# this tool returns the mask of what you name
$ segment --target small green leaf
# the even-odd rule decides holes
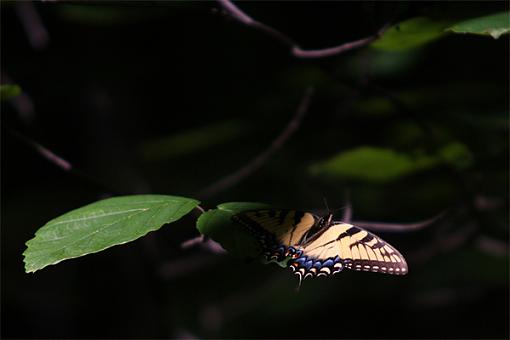
[[[229,253],[245,258],[256,258],[259,254],[259,247],[254,237],[247,232],[244,228],[232,220],[232,216],[247,210],[269,208],[270,206],[262,203],[246,202],[231,202],[218,205],[218,208],[207,211],[200,216],[197,222],[197,228],[199,232],[209,237],[223,246]]]
[[[444,22],[439,22],[423,17],[417,17],[399,23],[389,28],[380,39],[377,40],[370,45],[375,48],[391,51],[395,51],[409,49],[421,46],[437,39],[444,35],[444,30],[448,25]]]
[[[188,213],[200,203],[195,200],[183,197],[160,195],[135,195],[115,197],[99,201],[67,213],[49,222],[37,231],[34,238],[26,242],[27,248],[24,253],[25,272],[34,272],[47,266],[69,259],[100,251],[113,246],[129,242],[143,236],[149,232],[159,229],[164,224],[176,221]]]
[[[0,100],[3,101],[19,95],[21,94],[21,88],[17,85],[11,84],[7,84],[5,85],[0,85]]]
[[[427,156],[420,156],[414,157],[388,149],[372,147],[361,147],[344,152],[328,160],[314,165],[310,167],[310,172],[314,175],[329,177],[358,179],[376,182],[383,182],[393,180],[405,175],[434,166],[439,162],[435,157]]]
[[[497,39],[502,35],[510,32],[510,12],[506,11],[486,16],[476,18],[460,22],[446,29],[455,33],[469,34],[489,35],[496,39]]]

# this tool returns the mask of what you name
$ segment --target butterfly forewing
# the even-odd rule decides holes
[[[234,216],[234,219],[247,227],[252,232],[261,237],[272,237],[277,244],[288,246],[293,246],[299,244],[305,235],[315,224],[318,218],[310,213],[293,210],[277,210],[267,209],[265,210],[254,210],[241,213]]]
[[[407,265],[405,259],[396,249],[380,238],[369,232],[361,228],[345,223],[335,223],[310,242],[306,244],[302,245],[303,254],[311,259],[325,259],[339,257],[345,268],[362,271],[368,271],[401,275],[407,273]]]

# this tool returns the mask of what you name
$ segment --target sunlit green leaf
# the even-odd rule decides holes
[[[21,95],[21,89],[18,85],[10,84],[6,84],[4,85],[0,85],[0,99],[1,101],[6,100],[19,95],[20,93]]]
[[[200,203],[195,200],[183,197],[160,195],[135,195],[115,197],[99,201],[67,213],[50,221],[36,232],[35,237],[26,243],[27,247],[24,253],[25,272],[34,272],[47,266],[69,259],[100,251],[110,247],[132,241],[150,232],[158,229],[164,224],[176,221],[188,213]]]
[[[486,16],[476,18],[460,22],[446,29],[456,33],[486,35],[491,35],[494,39],[498,39],[502,35],[510,32],[510,12],[508,11],[498,13]]]
[[[424,17],[417,17],[399,23],[389,28],[380,39],[376,40],[371,46],[378,49],[390,50],[394,51],[408,49],[418,47],[433,41],[444,35],[444,29],[448,26],[447,23],[435,21]]]
[[[222,245],[222,247],[231,253],[240,257],[254,258],[258,256],[259,252],[258,246],[255,239],[241,226],[232,220],[232,216],[236,214],[247,210],[269,208],[268,204],[249,202],[231,202],[218,205],[218,208],[207,211],[200,216],[197,222],[197,229],[203,234],[211,238]]]

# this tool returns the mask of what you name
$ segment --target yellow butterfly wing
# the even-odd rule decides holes
[[[288,247],[298,245],[310,229],[315,225],[318,218],[311,213],[293,210],[286,210],[266,209],[264,210],[257,210],[247,211],[233,216],[233,219],[246,227],[249,231],[260,239],[265,246],[277,245],[282,245]]]
[[[313,276],[323,273],[326,275],[340,271],[343,267],[354,270],[376,272],[389,274],[402,275],[407,274],[408,270],[407,264],[404,258],[399,251],[377,236],[361,228],[345,223],[335,223],[323,232],[318,234],[305,244],[301,245],[302,255],[306,260],[300,260],[297,266],[295,264],[293,269],[300,269],[304,264],[305,269],[300,272],[306,277],[311,268],[317,268],[310,273]],[[328,260],[337,266],[327,269],[322,267]],[[335,268],[340,270],[332,272]]]

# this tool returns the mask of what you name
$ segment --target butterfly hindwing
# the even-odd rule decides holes
[[[405,259],[396,249],[380,238],[373,234],[361,228],[345,223],[334,223],[329,227],[306,244],[302,244],[303,257],[306,257],[308,261],[324,261],[331,260],[335,262],[341,262],[343,267],[354,270],[363,271],[368,271],[391,274],[401,275],[406,274],[408,269]]]

